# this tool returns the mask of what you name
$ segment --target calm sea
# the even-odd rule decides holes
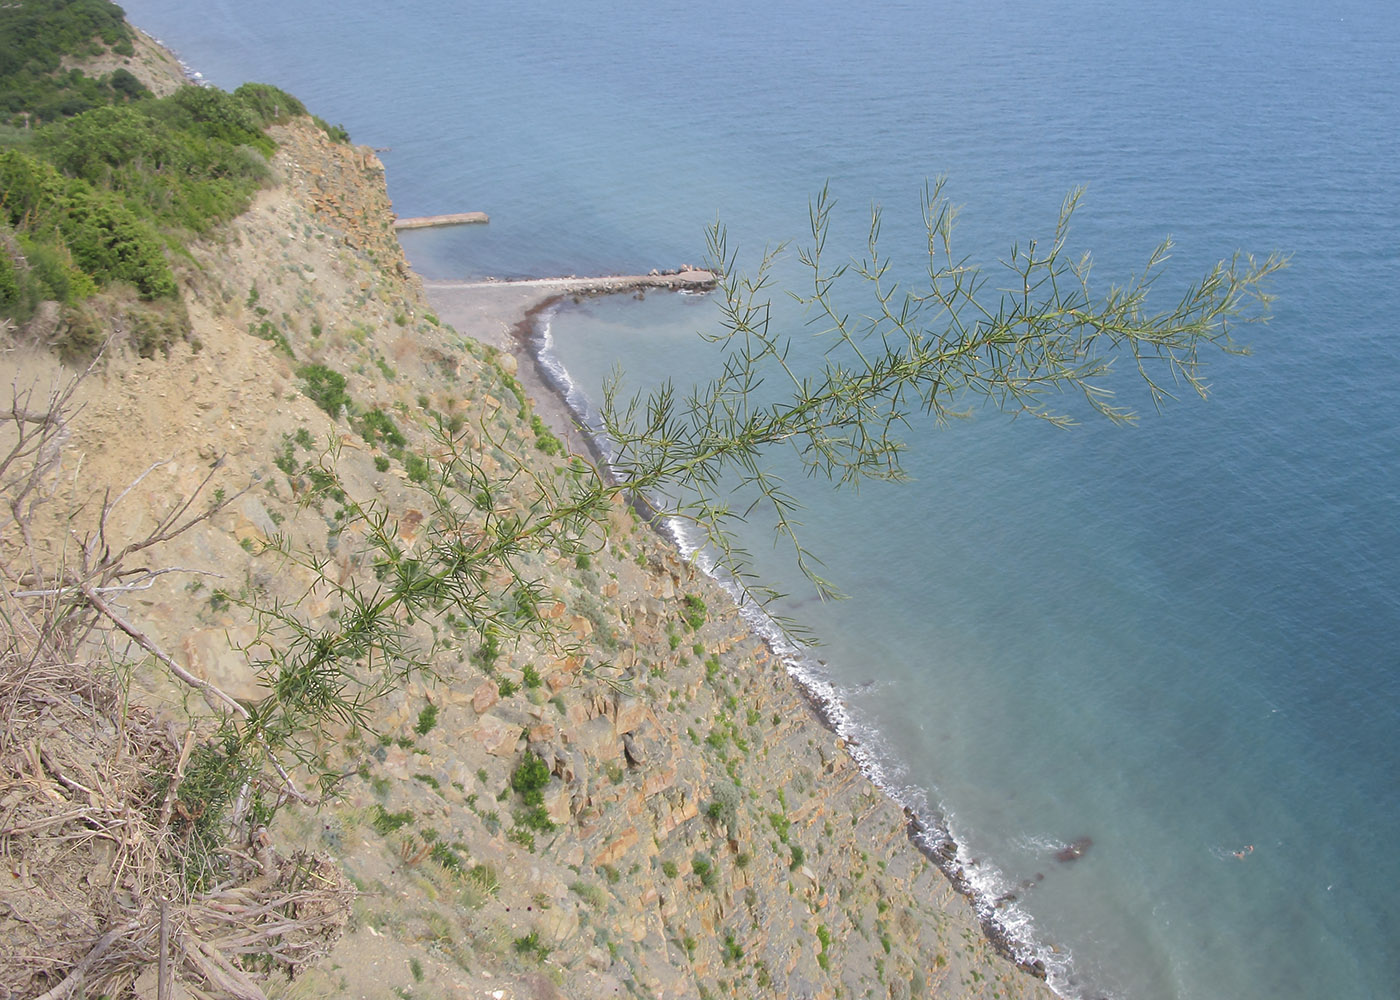
[[[987,411],[948,428],[912,427],[911,485],[838,494],[804,482],[806,539],[852,599],[820,609],[760,528],[749,541],[763,575],[793,592],[783,610],[817,627],[824,644],[813,664],[894,792],[947,822],[988,895],[1017,894],[997,916],[1045,956],[1064,995],[1138,1000],[1395,997],[1400,969],[1400,457],[1400,9],[1379,0],[1191,0],[1142,6],[1102,0],[651,5],[620,3],[150,2],[128,2],[129,15],[222,87],[253,79],[281,84],[382,154],[399,214],[487,210],[491,226],[406,236],[410,258],[433,277],[634,271],[700,261],[705,225],[721,218],[750,265],[766,245],[803,236],[809,198],[827,181],[840,201],[830,245],[860,254],[871,203],[885,207],[885,249],[916,275],[921,245],[918,198],[926,178],[947,174],[965,252],[987,262],[1052,229],[1059,201],[1073,185],[1089,187],[1072,243],[1093,253],[1103,285],[1130,276],[1164,235],[1178,244],[1161,297],[1233,250],[1292,252],[1271,327],[1245,331],[1254,355],[1215,366],[1211,400],[1184,399],[1128,428],[1088,424],[1068,433]],[[574,384],[589,395],[620,356],[638,385],[667,375],[685,381],[714,366],[694,331],[715,321],[707,299],[654,296],[593,302],[552,316],[549,334]],[[1053,860],[1058,846],[1086,836],[1094,846],[1073,865]]]

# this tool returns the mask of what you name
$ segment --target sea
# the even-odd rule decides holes
[[[784,244],[770,287],[796,363],[819,363],[823,345],[787,291],[805,291],[800,260],[811,201],[825,186],[836,200],[826,254],[861,259],[875,206],[891,277],[916,290],[926,249],[919,198],[934,178],[960,210],[957,247],[991,269],[1016,246],[1049,242],[1065,194],[1083,186],[1067,249],[1091,253],[1101,293],[1141,272],[1152,247],[1170,235],[1173,254],[1149,301],[1166,306],[1219,258],[1287,253],[1270,324],[1238,331],[1250,355],[1212,359],[1208,400],[1186,391],[1155,409],[1123,371],[1121,399],[1142,411],[1132,427],[1095,420],[1070,396],[1058,401],[1082,423],[1068,431],[978,405],[945,426],[915,419],[907,429],[909,482],[839,490],[794,471],[788,485],[803,502],[801,537],[848,599],[822,603],[760,518],[741,529],[760,578],[789,594],[772,609],[809,627],[822,644],[795,652],[793,668],[831,699],[832,712],[890,794],[951,832],[985,907],[1066,998],[1290,1000],[1400,996],[1400,314],[1400,7],[1381,0],[1185,0],[1151,4],[1104,0],[894,0],[679,4],[204,0],[130,0],[127,14],[210,82],[229,89],[248,79],[279,84],[380,153],[399,215],[485,210],[491,224],[403,235],[409,259],[429,279],[628,273],[704,262],[707,226],[721,222],[742,270]],[[630,387],[704,380],[719,360],[703,337],[720,319],[712,297],[650,293],[567,304],[542,318],[539,336],[585,408],[620,362]],[[1075,840],[1091,845],[1072,863],[1054,856]],[[851,311],[873,308],[852,289]]]

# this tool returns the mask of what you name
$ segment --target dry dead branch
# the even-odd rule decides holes
[[[186,877],[190,840],[201,806],[182,797],[193,755],[208,739],[192,720],[183,734],[134,704],[91,638],[96,628],[115,628],[226,712],[246,718],[246,709],[223,692],[186,671],[112,603],[117,595],[166,571],[144,567],[129,573],[121,562],[212,517],[227,499],[196,512],[192,499],[179,502],[142,540],[111,546],[107,534],[108,516],[122,497],[102,503],[96,526],[81,539],[68,528],[67,543],[45,548],[36,543],[35,521],[56,496],[53,473],[59,467],[65,430],[63,411],[74,400],[77,379],[44,395],[16,390],[8,410],[0,410],[0,693],[0,967],[0,984],[16,995],[50,998],[127,994],[144,968],[160,965],[162,990],[177,978],[203,997],[264,1000],[259,982],[270,975],[291,975],[329,950],[348,919],[352,891],[342,873],[326,859],[304,855],[281,858],[264,839],[250,852],[220,850],[219,884],[208,890]],[[55,522],[68,526],[77,507],[68,507]]]

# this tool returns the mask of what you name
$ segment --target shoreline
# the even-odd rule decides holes
[[[959,858],[961,848],[941,815],[921,816],[880,780],[878,762],[868,753],[841,709],[839,697],[803,668],[800,651],[783,648],[778,636],[755,620],[768,615],[751,602],[744,602],[738,584],[696,565],[731,596],[739,613],[779,662],[814,722],[835,736],[861,774],[883,797],[903,813],[909,846],[934,865],[969,908],[983,935],[994,951],[1019,971],[1049,987],[1047,965],[1035,943],[1021,940],[996,917],[1000,901],[978,891]],[[673,291],[689,290],[693,285],[658,285],[654,279],[695,272],[652,273],[648,276],[577,277],[461,282],[423,279],[424,292],[442,320],[465,333],[455,320],[472,293],[506,289],[528,293],[515,302],[519,317],[507,327],[506,337],[491,343],[516,359],[516,374],[534,408],[551,430],[571,447],[581,444],[595,463],[603,462],[602,450],[567,399],[564,390],[550,376],[541,357],[538,318],[572,297],[624,294],[642,288],[662,288]],[[648,514],[643,502],[632,501],[637,516],[689,562],[695,562],[675,536]],[[449,298],[439,296],[446,292],[467,293]],[[719,279],[712,275],[711,290]]]

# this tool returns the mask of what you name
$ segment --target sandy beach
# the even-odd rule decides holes
[[[489,280],[477,281],[423,280],[423,288],[437,316],[460,332],[515,357],[517,365],[516,375],[549,428],[572,449],[587,450],[589,446],[563,396],[550,384],[539,366],[531,344],[533,317],[566,297],[618,294],[647,289],[693,292],[713,289],[718,276],[701,268],[644,274],[591,277],[572,276],[504,281]]]

